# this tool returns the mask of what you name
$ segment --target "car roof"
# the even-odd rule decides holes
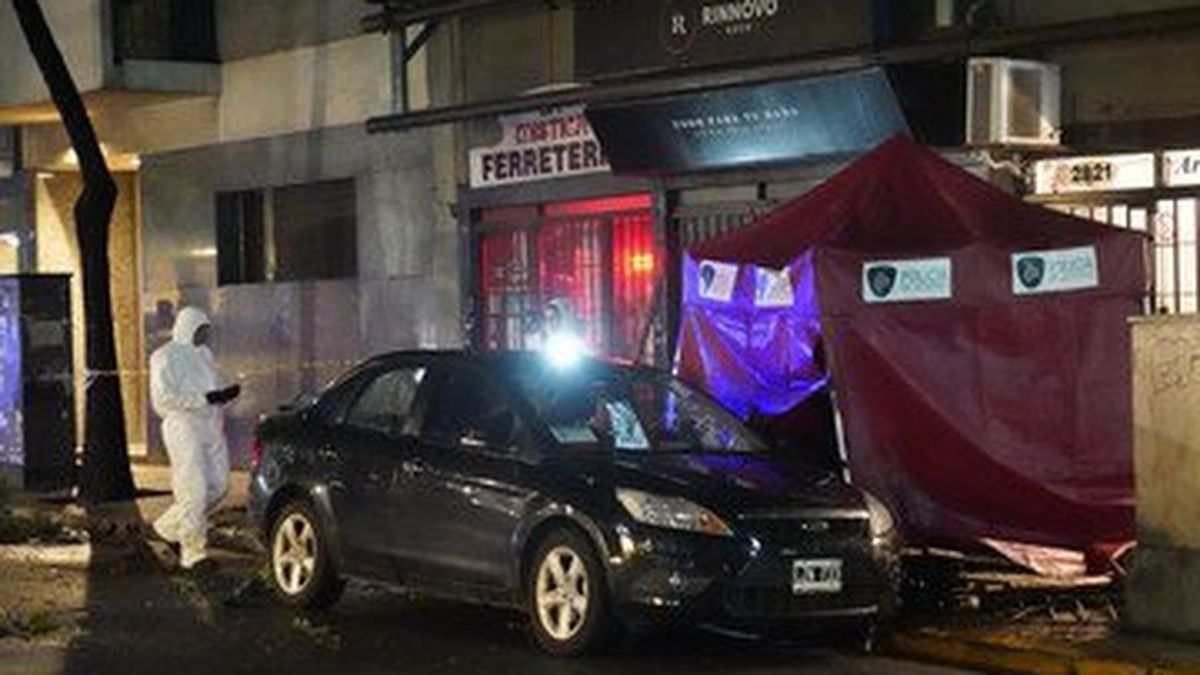
[[[462,349],[425,349],[423,350],[401,350],[378,355],[367,360],[363,366],[386,365],[395,361],[418,360],[435,363],[454,364],[474,364],[485,368],[498,367],[503,369],[517,365],[542,362],[544,357],[540,352],[527,350],[481,351]],[[594,367],[636,371],[650,369],[646,366],[607,358],[589,357],[584,358]]]

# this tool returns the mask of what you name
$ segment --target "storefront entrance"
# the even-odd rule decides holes
[[[663,293],[664,249],[655,232],[654,201],[651,194],[642,193],[580,200],[482,209],[477,213],[476,230],[479,234],[479,340],[486,349],[535,349],[544,336],[548,311],[559,313],[595,354],[652,363],[659,359],[653,334],[657,311]]]

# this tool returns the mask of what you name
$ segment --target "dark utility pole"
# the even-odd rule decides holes
[[[108,247],[110,221],[118,190],[107,166],[82,99],[46,21],[38,0],[11,0],[28,44],[61,118],[79,162],[84,188],[73,209],[82,271],[87,370],[84,455],[80,475],[80,499],[88,503],[132,499],[136,492],[129,464],[123,408],[117,366],[112,317]]]

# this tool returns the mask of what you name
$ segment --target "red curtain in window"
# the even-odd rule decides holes
[[[655,357],[648,341],[654,314],[654,302],[665,255],[656,241],[651,195],[638,194],[546,204],[539,209],[538,224],[486,233],[482,238],[480,264],[484,346],[489,349],[518,349],[536,347],[536,336],[545,308],[553,301],[569,312],[575,328],[595,354],[635,360]],[[506,222],[509,213],[496,209],[485,212],[480,221],[493,226]],[[513,225],[529,223],[529,206],[512,215]]]
[[[613,259],[612,272],[613,300],[613,331],[609,354],[632,360],[653,357],[652,345],[645,344],[652,338],[650,329],[654,316],[654,300],[664,257],[655,237],[653,213],[646,212],[616,216],[612,222]]]

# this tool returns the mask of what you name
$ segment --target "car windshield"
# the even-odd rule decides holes
[[[559,443],[568,446],[592,446],[603,444],[620,451],[668,453],[733,452],[756,452],[765,450],[765,446],[730,413],[678,380],[668,375],[588,363],[572,369],[558,369],[527,363],[510,371],[519,388]]]

